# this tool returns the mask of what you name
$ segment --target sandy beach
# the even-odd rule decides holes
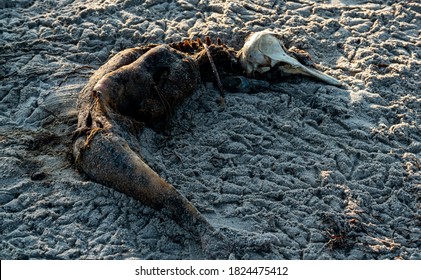
[[[259,93],[226,93],[224,109],[218,105],[219,90],[211,83],[204,84],[174,112],[165,134],[146,128],[141,133],[142,156],[148,165],[194,204],[207,220],[237,248],[228,258],[237,259],[421,259],[421,5],[419,1],[341,0],[247,1],[201,0],[62,0],[58,1],[26,0],[0,1],[0,259],[204,259],[208,257],[190,234],[164,215],[113,189],[91,181],[75,168],[71,154],[72,136],[77,122],[76,99],[92,73],[116,53],[124,49],[150,43],[168,43],[190,38],[219,37],[226,44],[239,51],[248,35],[254,32],[269,29],[281,34],[287,48],[295,47],[309,53],[316,68],[342,81],[344,86],[339,88],[305,76],[289,76]]]

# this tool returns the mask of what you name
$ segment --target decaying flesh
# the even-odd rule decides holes
[[[76,164],[86,174],[95,181],[111,187],[118,191],[126,194],[154,209],[161,211],[199,239],[208,257],[226,258],[229,252],[228,248],[214,248],[215,244],[227,243],[222,235],[217,232],[190,202],[171,185],[164,180],[144,162],[140,156],[141,147],[136,135],[142,125],[151,126],[167,119],[173,109],[193,92],[198,84],[205,79],[216,81],[218,86],[222,87],[219,76],[226,78],[232,76],[235,84],[238,79],[243,82],[243,71],[236,52],[224,45],[218,39],[218,44],[212,44],[207,37],[206,42],[188,40],[178,43],[142,46],[121,51],[96,71],[80,94],[78,101],[78,124],[73,149]],[[212,60],[216,67],[211,66]]]
[[[206,66],[206,54],[199,52],[193,55],[178,51],[175,47],[188,51],[184,46],[150,45],[150,46],[127,49],[117,54],[99,69],[91,78],[80,94],[78,101],[78,127],[73,152],[77,166],[92,179],[130,196],[152,208],[161,211],[195,236],[199,238],[205,251],[216,257],[226,257],[219,247],[218,252],[212,252],[213,240],[222,238],[192,204],[173,187],[165,181],[140,158],[141,147],[136,136],[141,121],[144,125],[152,125],[160,120],[165,120],[174,107],[191,94],[199,81],[200,75],[199,69]],[[221,47],[213,46],[214,54]]]

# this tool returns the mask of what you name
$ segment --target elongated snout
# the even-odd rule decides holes
[[[343,85],[340,81],[330,76],[315,69],[312,69],[303,65],[297,60],[286,52],[282,42],[279,38],[279,35],[273,32],[267,30],[252,34],[246,41],[243,47],[239,52],[238,57],[240,64],[248,76],[249,76],[256,72],[261,73],[267,72],[274,67],[278,67],[282,71],[293,74],[300,74],[310,76],[323,81],[329,84],[337,86]]]

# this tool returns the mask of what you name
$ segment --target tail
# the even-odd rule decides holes
[[[93,136],[87,144],[87,136],[81,136],[75,141],[73,153],[76,159],[78,167],[91,178],[97,182],[104,184],[139,201],[143,204],[161,212],[173,220],[183,228],[192,234],[200,242],[205,255],[210,258],[227,258],[229,250],[225,247],[226,243],[225,238],[222,234],[218,233],[192,204],[171,185],[164,180],[154,171],[132,150],[124,139],[110,132],[100,131]]]

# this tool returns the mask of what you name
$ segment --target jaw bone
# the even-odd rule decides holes
[[[315,69],[309,68],[303,65],[294,58],[288,55],[285,51],[282,43],[277,34],[266,30],[252,34],[246,41],[243,47],[239,52],[239,60],[242,67],[245,70],[247,75],[251,75],[255,72],[263,73],[268,71],[273,67],[279,64],[279,67],[282,71],[293,74],[301,74],[314,77],[332,85],[341,86],[341,82],[334,78]]]

